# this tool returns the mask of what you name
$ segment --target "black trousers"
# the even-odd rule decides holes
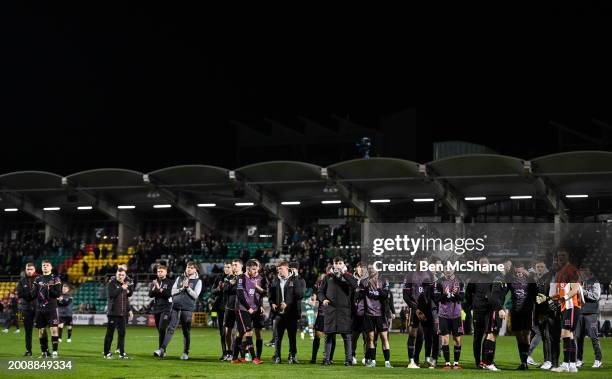
[[[282,341],[285,331],[287,331],[289,342],[289,355],[296,358],[297,352],[296,336],[297,334],[297,321],[295,318],[285,315],[277,315],[274,320],[275,342],[275,357],[281,358],[281,347]]]
[[[437,359],[439,353],[440,347],[440,339],[436,329],[436,325],[434,322],[430,322],[426,325],[423,325],[423,329],[425,349],[425,356]]]
[[[172,309],[170,316],[170,321],[166,331],[166,334],[161,347],[165,350],[170,342],[173,336],[176,329],[180,323],[182,330],[184,339],[184,348],[183,352],[187,354],[189,353],[190,345],[190,333],[192,321],[192,311]]]
[[[345,362],[352,362],[352,333],[341,334],[343,340],[345,352]],[[329,362],[331,359],[331,352],[333,343],[336,338],[336,333],[327,333],[325,341],[325,361]]]
[[[35,311],[29,312],[22,312],[25,331],[25,341],[26,351],[32,352],[32,337],[35,315]]]
[[[560,349],[561,333],[561,316],[559,312],[554,314],[547,314],[544,319],[545,334],[542,336],[543,342],[547,339],[550,346],[550,360],[553,366],[555,367],[559,366]]]
[[[225,329],[223,319],[224,321],[224,314],[225,316],[224,310],[220,310],[222,311],[217,311],[217,325],[220,337],[220,341],[221,345],[222,355],[225,355],[227,350],[230,348],[226,346],[225,341]]]
[[[481,356],[483,340],[485,338],[488,325],[488,317],[491,312],[473,312],[473,352],[474,358],[476,365],[479,365],[481,361]]]
[[[104,342],[104,355],[110,353],[112,343],[115,329],[117,329],[118,335],[118,342],[117,347],[122,355],[125,351],[125,337],[126,331],[127,317],[121,316],[108,316],[108,321],[106,334]]]
[[[158,331],[158,348],[162,348],[161,347],[163,343],[170,320],[170,312],[163,312],[154,314],[155,320],[155,324]]]
[[[540,315],[542,316],[536,314],[535,324],[539,335],[540,335],[543,348],[544,361],[547,361],[552,363],[553,359],[552,355],[551,336],[549,335],[549,331],[547,325],[547,317],[544,315]]]

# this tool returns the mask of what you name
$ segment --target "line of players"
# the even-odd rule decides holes
[[[540,368],[558,372],[576,372],[581,363],[577,361],[577,354],[582,357],[582,346],[577,350],[574,332],[579,325],[581,340],[587,332],[592,339],[596,358],[593,368],[601,367],[601,349],[597,338],[596,319],[593,315],[598,306],[599,292],[594,289],[592,276],[580,279],[579,271],[569,260],[569,249],[563,248],[556,253],[551,272],[547,275],[536,275],[527,271],[523,264],[517,263],[504,273],[480,272],[471,277],[466,287],[452,271],[446,271],[441,275],[427,271],[412,273],[406,277],[403,287],[403,297],[408,306],[409,335],[407,343],[409,368],[418,368],[419,337],[425,345],[426,362],[431,368],[435,367],[440,348],[445,361],[443,370],[460,369],[461,339],[464,329],[462,314],[466,311],[472,313],[474,334],[473,351],[476,368],[498,371],[495,362],[496,340],[504,320],[510,316],[518,347],[520,363],[517,370],[527,370],[531,351],[530,342],[532,329],[537,326],[545,347],[545,362]],[[389,359],[388,326],[392,319],[389,285],[371,266],[364,276],[364,266],[358,263],[355,274],[349,274],[342,258],[336,257],[327,274],[321,277],[317,285],[319,311],[314,327],[313,349],[311,363],[315,362],[323,332],[326,336],[323,365],[331,365],[337,333],[341,335],[345,346],[345,365],[356,365],[355,352],[359,335],[364,335],[364,364],[369,367],[375,366],[377,340],[380,335],[386,367],[391,367]],[[232,362],[238,363],[237,348],[242,332],[239,325],[238,336],[234,343]],[[226,308],[225,337],[231,332],[232,321],[227,321],[232,309]],[[273,362],[280,363],[279,348],[282,338],[277,335],[274,340],[277,348]],[[504,301],[509,291],[512,305],[509,313],[504,308]],[[559,342],[563,341],[563,362],[559,364]],[[296,350],[292,346],[288,363],[294,363]],[[450,359],[450,336],[454,341],[453,360]],[[490,261],[484,256],[479,262],[485,267]],[[579,311],[584,307],[590,310],[582,316]],[[277,302],[271,300],[273,308]]]
[[[462,319],[462,303],[466,308],[464,312],[471,313],[473,320],[473,351],[476,368],[498,371],[495,362],[496,340],[502,326],[503,320],[508,318],[508,313],[504,308],[505,295],[510,292],[511,303],[510,316],[512,330],[516,337],[520,361],[519,370],[528,370],[528,363],[535,364],[530,356],[537,342],[531,346],[530,336],[534,327],[543,342],[545,361],[541,368],[555,372],[576,372],[582,361],[584,335],[588,334],[592,340],[595,353],[594,369],[602,366],[602,354],[597,334],[597,317],[600,286],[586,267],[579,270],[570,261],[570,249],[560,248],[555,255],[551,272],[546,272],[545,262],[537,262],[536,267],[540,270],[532,274],[520,262],[509,266],[504,273],[479,272],[470,277],[466,287],[451,271],[445,271],[441,277],[431,272],[416,272],[406,277],[403,288],[403,296],[408,306],[408,368],[418,368],[417,333],[422,330],[425,346],[426,361],[430,368],[435,368],[440,342],[445,362],[443,369],[458,369],[461,350],[461,336],[464,331]],[[452,334],[454,342],[454,360],[451,366],[448,336]],[[559,344],[563,340],[563,362],[559,364],[560,353]],[[489,263],[488,258],[484,257],[479,260],[483,266]],[[578,346],[575,338],[578,331]]]
[[[477,368],[497,371],[494,361],[496,340],[502,320],[508,317],[503,307],[506,292],[510,291],[512,300],[511,317],[521,363],[518,369],[526,370],[530,352],[530,334],[534,321],[544,346],[545,361],[541,368],[562,372],[577,372],[577,350],[573,332],[579,322],[592,339],[596,357],[595,367],[601,367],[601,350],[593,324],[592,309],[580,317],[580,308],[596,308],[599,294],[585,281],[581,287],[578,271],[570,262],[568,249],[559,249],[550,273],[535,277],[519,264],[504,275],[484,272],[476,274],[466,287],[450,270],[441,275],[430,272],[416,272],[406,277],[403,287],[403,297],[408,306],[408,368],[419,368],[418,361],[420,342],[425,343],[426,364],[434,368],[440,347],[446,362],[442,369],[458,369],[463,331],[462,304],[472,311],[474,333],[473,352]],[[237,259],[225,265],[225,273],[211,289],[220,301],[216,306],[224,321],[219,330],[223,359],[237,364],[249,361],[260,365],[262,352],[263,298],[268,295],[273,323],[275,352],[273,363],[281,363],[280,353],[283,336],[287,331],[290,347],[289,363],[297,363],[296,337],[305,285],[295,266],[283,261],[277,268],[277,275],[270,284],[261,272],[262,266],[257,260],[248,260],[244,274],[242,262]],[[380,335],[386,367],[390,367],[388,329],[394,313],[389,285],[372,267],[365,268],[358,263],[354,274],[349,273],[342,258],[336,257],[317,283],[318,314],[314,325],[313,346],[311,363],[315,363],[322,335],[326,334],[323,365],[331,365],[334,353],[336,334],[341,334],[345,347],[345,365],[355,365],[358,339],[362,334],[364,342],[364,364],[369,367],[375,366],[377,340]],[[34,264],[26,264],[25,277],[18,283],[18,294],[26,331],[26,355],[32,355],[31,337],[33,326],[38,328],[42,357],[57,357],[61,326],[68,325],[68,342],[71,341],[71,300],[68,287],[52,274],[51,262],[42,261],[42,275],[36,275]],[[153,298],[152,310],[159,333],[158,348],[153,355],[163,357],[177,327],[181,323],[184,339],[184,350],[181,359],[188,359],[192,316],[202,285],[195,263],[189,262],[185,272],[173,281],[167,277],[167,268],[159,265],[156,279],[149,286],[149,296]],[[118,329],[120,358],[128,358],[124,351],[125,329],[129,315],[129,298],[133,292],[133,284],[126,275],[125,268],[121,267],[107,285],[109,321],[104,346],[104,356],[111,359],[110,351],[114,330]],[[454,358],[451,365],[449,343],[452,334],[454,343]],[[563,341],[563,363],[559,364],[559,340]],[[51,330],[52,350],[50,355],[46,327]],[[481,258],[480,264],[488,263],[487,258]]]

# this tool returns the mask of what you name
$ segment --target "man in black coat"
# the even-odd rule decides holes
[[[275,347],[274,363],[281,363],[281,345],[283,336],[286,329],[290,343],[288,363],[293,364],[299,363],[296,358],[297,352],[297,347],[296,340],[298,319],[300,319],[299,306],[304,294],[304,289],[297,275],[294,275],[295,270],[290,270],[289,265],[287,261],[282,261],[277,268],[278,275],[272,283],[269,289],[269,303],[275,315],[274,325],[276,334]]]
[[[107,285],[107,292],[108,300],[107,313],[108,321],[106,334],[104,342],[104,358],[108,359],[112,359],[112,355],[110,351],[115,328],[118,330],[118,347],[121,359],[128,359],[128,356],[125,354],[124,347],[126,327],[128,320],[130,307],[129,298],[133,293],[134,287],[132,282],[126,278],[126,270],[120,266],[117,270],[116,276],[112,278]]]
[[[347,272],[347,268],[342,257],[335,257],[333,260],[333,266],[321,285],[318,291],[318,299],[324,303],[324,330],[326,334],[325,359],[323,365],[331,365],[330,356],[333,341],[338,333],[342,335],[345,351],[345,365],[349,366],[353,365],[352,358],[352,310],[354,293],[358,283],[356,278],[351,274]]]
[[[21,278],[17,287],[17,295],[19,299],[19,311],[22,313],[25,330],[25,337],[26,351],[24,356],[32,356],[32,334],[36,309],[36,294],[34,291],[34,281],[37,275],[34,263],[28,262],[25,268],[25,277]]]
[[[149,297],[154,299],[152,300],[151,313],[154,315],[156,328],[158,329],[158,349],[162,346],[169,323],[170,319],[170,313],[172,308],[171,291],[174,281],[167,277],[167,266],[159,265],[157,268],[157,278],[150,283],[149,288]]]
[[[227,296],[225,295],[224,288],[229,279],[228,279],[232,274],[232,268],[231,261],[225,261],[224,266],[223,273],[218,275],[213,283],[211,293],[214,297],[214,301],[212,310],[217,312],[217,326],[219,331],[222,355],[218,360],[226,360],[226,357],[231,354],[231,345],[226,343],[226,336],[224,322],[226,305],[227,301]]]

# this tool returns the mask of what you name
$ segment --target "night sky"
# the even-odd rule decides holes
[[[178,4],[135,6],[126,4],[110,9],[69,5],[30,5],[19,2],[1,5],[3,35],[0,85],[2,138],[0,172],[31,169],[67,174],[90,168],[120,167],[146,171],[178,164],[203,163],[233,168],[245,163],[236,160],[236,129],[230,121],[234,119],[265,131],[264,119],[270,118],[295,128],[297,116],[306,116],[332,129],[337,126],[329,115],[345,117],[358,124],[377,130],[381,118],[413,107],[417,112],[417,129],[398,133],[417,141],[417,151],[405,154],[423,162],[432,160],[432,142],[457,139],[486,145],[501,153],[528,158],[570,149],[611,149],[612,140],[612,64],[609,54],[610,21],[597,8],[550,10],[540,33],[532,34],[516,21],[508,21],[494,37],[489,31],[498,21],[491,18],[481,26],[469,28],[464,24],[435,36],[431,28],[414,28],[414,13],[403,19],[376,13],[344,18],[339,14],[300,19],[294,12],[282,17],[253,17],[249,14],[225,13]],[[561,135],[551,121],[573,130]],[[587,28],[577,26],[576,20],[587,23]],[[251,162],[257,157],[240,158]]]

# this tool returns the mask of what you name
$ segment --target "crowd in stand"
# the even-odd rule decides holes
[[[75,240],[71,240],[55,238],[45,243],[44,238],[38,233],[23,232],[19,239],[14,239],[6,238],[0,239],[0,275],[19,275],[23,268],[23,263],[29,261],[34,261],[39,258],[44,256],[61,255],[66,251],[71,251],[76,252],[80,244]]]
[[[171,236],[162,236],[158,235],[148,236],[139,236],[135,238],[135,253],[129,267],[130,271],[135,272],[150,273],[154,272],[156,265],[163,261],[169,267],[171,267],[173,272],[183,272],[188,261],[194,260],[194,257],[199,257],[206,261],[223,260],[227,253],[226,241],[218,235],[214,234],[205,234],[199,240],[188,233],[181,233]]]

